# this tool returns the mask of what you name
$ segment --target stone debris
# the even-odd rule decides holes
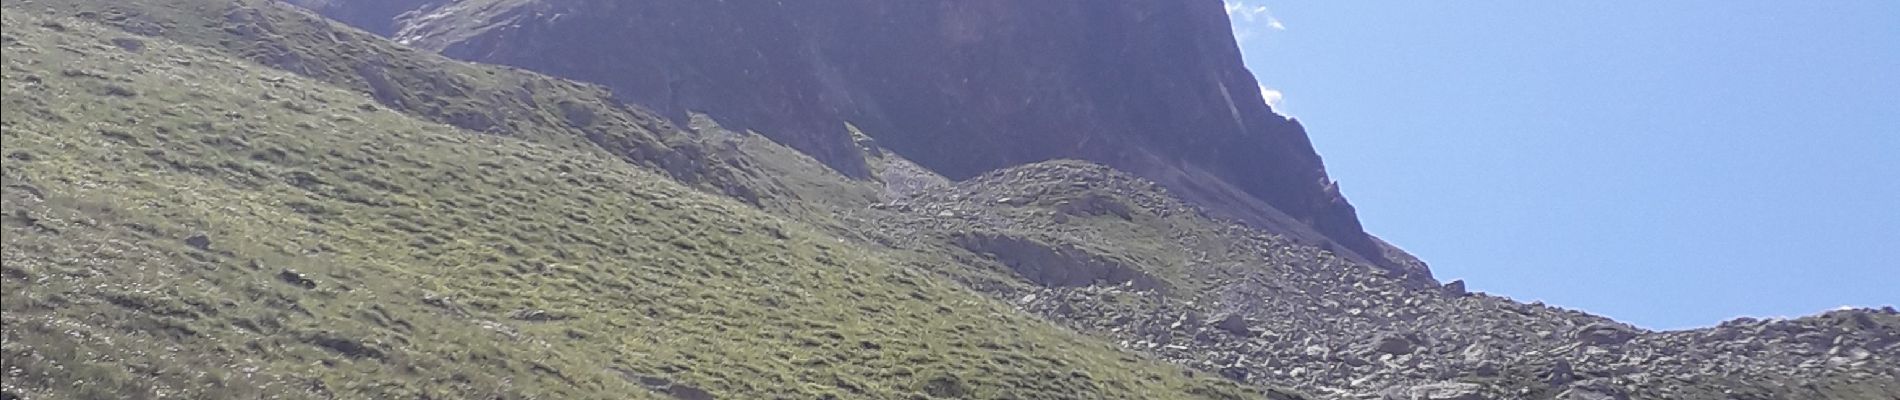
[[[1321,249],[1211,218],[1154,184],[1092,164],[1058,161],[1001,170],[938,190],[920,193],[883,209],[894,211],[881,226],[898,228],[892,236],[915,237],[937,232],[1004,237],[1046,248],[997,252],[977,251],[1025,272],[1060,267],[1061,274],[1029,274],[1033,290],[998,293],[1021,308],[1082,331],[1102,335],[1126,347],[1243,382],[1290,387],[1327,398],[1457,399],[1575,398],[1579,399],[1676,398],[1688,393],[1723,393],[1710,377],[1738,381],[1771,381],[1794,387],[1841,374],[1860,374],[1875,380],[1900,381],[1900,317],[1892,309],[1839,311],[1798,320],[1735,320],[1713,328],[1655,333],[1582,312],[1467,291],[1463,281],[1421,287],[1383,269],[1339,258]],[[1169,269],[1115,251],[1135,243],[1096,228],[1118,220],[1165,227],[1169,248],[1223,250],[1189,254],[1178,261],[1195,284],[1149,272]]]

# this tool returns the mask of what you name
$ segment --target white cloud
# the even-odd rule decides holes
[[[1259,35],[1259,30],[1283,31],[1287,29],[1285,24],[1271,13],[1265,5],[1250,4],[1243,0],[1232,0],[1224,3],[1224,8],[1231,21],[1236,41],[1245,42]]]
[[[1269,106],[1278,112],[1284,99],[1284,95],[1281,91],[1269,88],[1263,85],[1262,84],[1259,88],[1262,97]]]
[[[1225,4],[1225,9],[1228,15],[1237,19],[1252,22],[1259,16],[1265,13],[1267,10],[1265,6],[1255,5],[1249,5],[1241,1],[1229,2]]]
[[[1225,10],[1231,20],[1238,22],[1253,23],[1264,20],[1267,27],[1276,30],[1285,30],[1286,28],[1283,22],[1271,14],[1267,6],[1255,4],[1251,5],[1243,1],[1233,1],[1225,3]]]

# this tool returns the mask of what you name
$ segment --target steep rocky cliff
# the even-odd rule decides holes
[[[1430,276],[1423,264],[1368,235],[1312,147],[1301,125],[1270,110],[1241,59],[1219,0],[1010,1],[999,0],[908,2],[853,0],[815,2],[746,2],[578,0],[502,0],[405,2],[412,10],[400,11],[381,1],[315,0],[326,14],[375,30],[394,33],[399,41],[462,59],[515,66],[609,86],[622,98],[682,121],[693,110],[713,115],[732,128],[753,130],[805,152],[848,176],[867,176],[866,165],[845,128],[846,121],[861,127],[882,145],[954,180],[996,169],[1059,158],[1087,159],[1151,179],[1218,213],[1361,260],[1404,271],[1423,282]]]

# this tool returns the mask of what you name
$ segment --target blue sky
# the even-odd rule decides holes
[[[1590,311],[1659,330],[1705,326],[1738,316],[1777,317],[1806,315],[1845,305],[1876,306],[1900,303],[1900,1],[1500,1],[1400,2],[1229,0],[1229,11],[1247,63],[1279,110],[1300,120],[1369,230],[1426,259],[1442,280],[1466,279],[1474,290]]]

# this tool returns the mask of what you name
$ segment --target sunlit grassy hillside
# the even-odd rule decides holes
[[[8,9],[4,37],[4,267],[4,391],[9,398],[626,398],[1241,398],[1249,389],[1116,350],[922,273],[890,266],[885,256],[687,186],[608,153],[522,135],[485,135],[390,109],[369,93],[268,68],[231,55],[58,16]]]

